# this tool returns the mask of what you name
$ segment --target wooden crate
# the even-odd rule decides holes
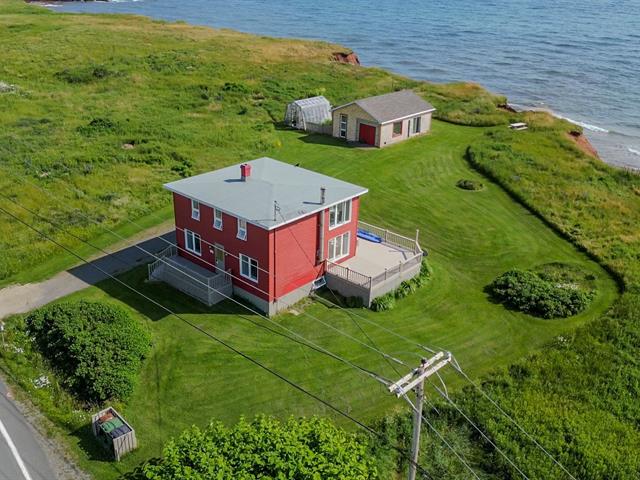
[[[116,461],[120,461],[121,457],[127,453],[137,448],[137,441],[135,431],[127,421],[112,407],[108,407],[93,415],[92,418],[92,430],[95,437],[103,440],[103,444],[112,452]],[[115,417],[116,417],[125,425],[130,429],[130,431],[118,437],[114,438],[104,433],[100,428],[99,419],[107,413],[111,413]]]

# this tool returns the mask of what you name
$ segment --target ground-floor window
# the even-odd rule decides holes
[[[201,236],[189,230],[185,229],[184,234],[185,232],[185,244],[187,251],[188,251],[197,255],[201,255]]]
[[[347,136],[348,115],[341,114],[340,117],[340,130],[339,132],[340,138],[346,138]]]
[[[328,256],[329,260],[334,261],[338,260],[345,257],[349,255],[350,247],[350,231],[329,240],[328,249]]]
[[[403,127],[403,122],[395,122],[393,125],[393,136],[396,137],[402,135]]]
[[[420,133],[421,129],[421,117],[415,117],[413,120],[413,133],[415,134]]]
[[[243,254],[240,254],[240,275],[255,282],[258,282],[258,272],[259,268],[258,265],[258,261]]]

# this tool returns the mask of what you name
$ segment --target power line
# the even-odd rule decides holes
[[[297,336],[301,336],[294,331],[274,322],[270,319],[229,296],[210,286],[166,261],[138,245],[133,246],[160,261],[165,265],[180,272],[194,281],[210,288],[225,298],[230,300],[245,308],[249,309],[253,313],[260,316],[267,321]],[[306,312],[301,312],[306,316],[320,323],[366,348],[374,351],[384,357],[388,362],[392,361],[407,367],[409,366],[400,360],[382,351],[373,346],[368,345],[355,337],[320,319]],[[107,227],[102,225],[96,220],[91,218],[82,212],[78,210],[78,213],[85,218],[95,223],[102,228],[122,240],[127,239]],[[269,293],[257,287],[245,280],[226,271],[225,274],[269,296]],[[4,194],[0,194],[20,207],[41,218],[41,216],[20,204],[10,197]],[[79,240],[109,255],[115,254],[106,251],[90,243],[79,237],[67,232]],[[188,252],[180,246],[160,237],[164,241],[180,250]],[[48,195],[52,198],[56,198],[54,195],[31,182],[29,182]],[[217,268],[214,264],[203,259],[199,259],[204,263]],[[49,223],[56,226],[51,220],[43,219]],[[15,177],[25,180],[14,174]],[[128,220],[134,224],[135,222]]]
[[[472,385],[488,400],[513,424],[523,433],[543,452],[573,480],[578,480],[569,471],[530,434],[517,422],[493,399],[462,370],[456,361],[453,365],[455,371],[456,371]]]
[[[277,323],[248,306],[212,287],[209,287],[225,298],[248,310],[252,313],[260,317],[282,329],[287,331],[316,348],[322,350],[327,355],[375,379],[386,386],[391,382],[375,373],[336,354],[308,339],[294,331],[282,325]],[[0,192],[0,195],[40,219],[50,224],[55,228],[108,255],[112,255],[117,258],[117,253],[110,253],[103,249],[60,227],[54,222],[48,219],[43,218],[42,216],[5,195]],[[156,256],[142,247],[135,246],[146,254],[163,261]],[[179,271],[179,269],[167,262],[162,262],[166,265]],[[194,277],[187,275],[195,281],[205,284]],[[130,264],[119,259],[117,259],[123,263]]]
[[[403,397],[408,403],[416,414],[420,415],[422,419],[436,435],[453,453],[456,457],[463,465],[476,479],[480,480],[480,478],[467,462],[453,447],[443,436],[427,419],[423,412],[419,412],[413,402],[409,399],[407,395],[403,395]]]
[[[317,401],[336,413],[351,421],[370,434],[374,435],[388,442],[383,435],[360,421],[334,405],[289,379],[270,367],[260,362],[195,324],[148,296],[91,262],[30,224],[24,221],[14,214],[0,207],[0,211],[32,230],[41,236],[64,250],[86,264],[96,269],[113,280],[165,311],[169,314],[174,316],[199,332],[248,361],[288,384],[295,389]],[[426,477],[431,478],[427,470],[416,462],[412,462]],[[406,457],[406,453],[399,448],[389,444],[389,446],[402,455]]]
[[[454,401],[436,386],[432,385],[437,392],[458,411],[458,413],[464,417],[464,418],[476,431],[498,451],[524,479],[529,480],[528,476],[495,444],[468,416],[463,412]]]

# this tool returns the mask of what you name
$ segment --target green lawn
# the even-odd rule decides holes
[[[480,192],[463,191],[454,185],[461,178],[480,178],[467,165],[463,156],[466,147],[480,138],[487,129],[456,126],[435,121],[432,135],[382,150],[350,148],[327,138],[279,130],[281,145],[266,154],[369,187],[370,191],[362,200],[361,219],[410,235],[418,227],[435,273],[433,280],[416,294],[400,301],[394,311],[383,313],[357,310],[361,314],[423,344],[450,349],[473,377],[522,357],[552,339],[602,314],[618,294],[615,284],[604,271],[543,225],[541,221],[510,199],[499,187],[482,178],[487,188]],[[330,414],[322,406],[220,346],[112,281],[71,296],[75,299],[115,300],[122,302],[149,324],[154,336],[153,354],[146,362],[134,395],[121,410],[136,428],[141,448],[118,465],[102,460],[84,430],[70,435],[70,441],[81,446],[81,465],[101,479],[112,478],[160,452],[163,442],[191,424],[202,425],[213,417],[229,422],[258,413],[293,415]],[[145,283],[146,269],[140,268],[121,278],[207,330],[366,422],[404,405],[375,382],[344,365],[267,330],[268,323],[256,316],[247,315],[229,303],[209,309],[166,286]],[[526,268],[550,262],[565,262],[579,265],[597,276],[598,294],[590,310],[569,320],[540,320],[507,310],[489,301],[482,289],[502,272],[513,267]],[[381,357],[305,316],[281,315],[276,320],[327,348],[391,379],[398,376]],[[361,325],[383,350],[415,365],[421,353],[415,347],[361,321]],[[366,341],[348,314],[314,302],[305,311]],[[448,384],[456,388],[455,378],[447,376]]]

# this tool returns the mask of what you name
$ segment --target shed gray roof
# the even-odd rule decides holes
[[[227,213],[269,230],[322,210],[332,205],[369,192],[366,188],[267,157],[245,162],[251,166],[251,175],[246,181],[242,181],[239,164],[165,184],[166,189]],[[320,203],[320,187],[326,187],[325,204]],[[274,201],[278,204],[280,211],[274,220]]]
[[[386,123],[403,118],[435,110],[434,107],[411,90],[402,90],[396,92],[360,99],[345,105],[335,108],[334,111],[349,105],[356,104],[374,118],[379,123]]]

